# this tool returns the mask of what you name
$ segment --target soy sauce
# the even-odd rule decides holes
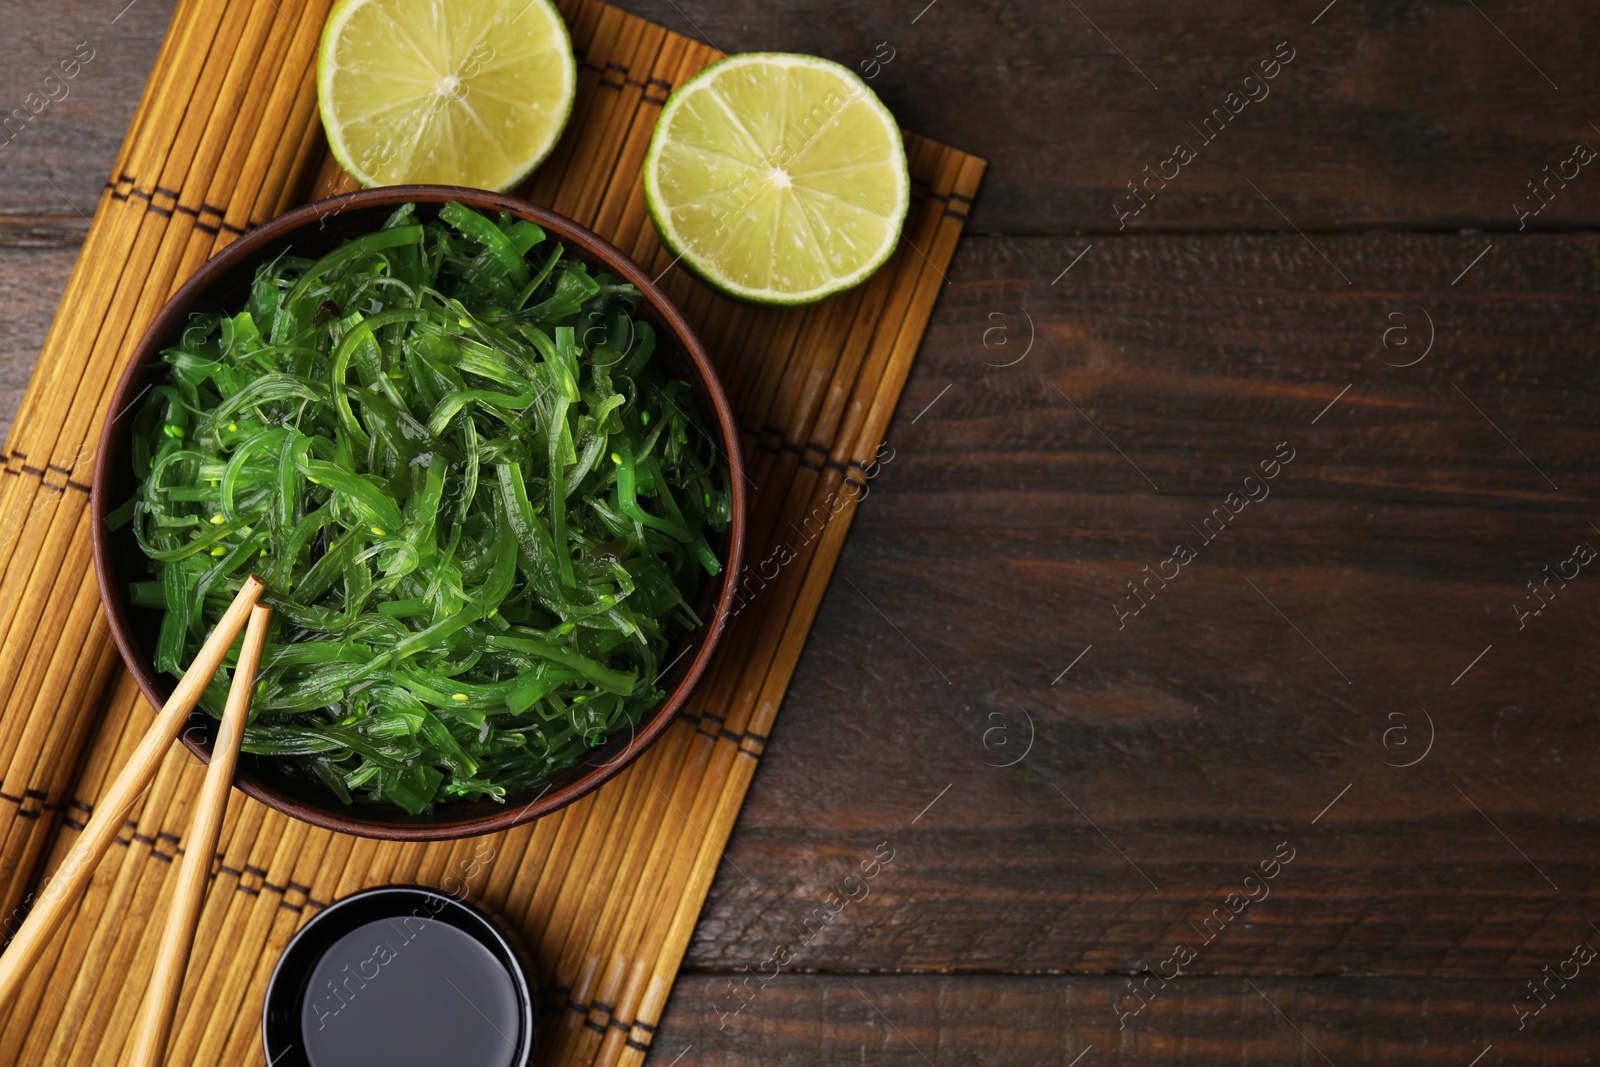
[[[306,1057],[314,1067],[511,1067],[520,1041],[521,1016],[516,988],[504,965],[476,938],[448,923],[418,915],[406,915],[364,923],[335,941],[311,969],[300,1016]]]

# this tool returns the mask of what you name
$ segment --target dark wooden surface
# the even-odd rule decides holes
[[[655,1049],[663,1064],[860,1062],[901,1064],[1588,1063],[1600,1056],[1595,963],[1552,991],[1536,1018],[1526,984],[1599,939],[1595,734],[1600,568],[1588,565],[1519,629],[1533,582],[1600,536],[1595,340],[1600,324],[1600,171],[1587,166],[1520,230],[1515,204],[1581,140],[1599,147],[1593,11],[1551,1],[1292,4],[830,4],[637,0],[624,6],[726,49],[810,50],[853,64],[893,47],[874,84],[907,126],[990,159],[987,180],[889,439],[894,449],[859,517],[703,917]],[[20,104],[45,70],[88,40],[97,56],[0,158],[0,293],[10,317],[0,349],[4,415],[14,408],[171,10],[162,0],[117,3],[25,0],[6,16],[13,62],[0,71],[0,111]],[[1285,39],[1296,57],[1121,233],[1112,198],[1157,162]],[[819,908],[875,848],[895,857],[831,919]],[[1294,850],[1261,899],[1232,916],[1227,898],[1260,863]],[[1137,613],[1126,585],[1158,570],[1183,541],[1195,554]],[[1143,1011],[1127,982],[1182,944],[1195,954],[1176,981],[1147,980]],[[1236,516],[1226,502],[1261,462],[1294,455]],[[1211,541],[1195,529],[1218,507],[1230,521]]]

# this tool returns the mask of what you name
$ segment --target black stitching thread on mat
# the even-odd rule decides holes
[[[45,471],[54,471],[62,473],[71,473],[56,465],[48,464],[43,469],[30,466],[26,463],[27,455],[18,451],[8,454],[0,453],[0,464],[9,464],[11,459],[23,460],[23,465],[15,471],[8,466],[0,468],[0,472],[13,475],[24,474],[39,477],[41,485],[58,493],[64,493],[65,488],[71,488],[87,493],[91,491],[89,486],[74,481],[68,476],[63,486],[56,486],[44,481]]]
[[[911,197],[912,204],[919,205],[925,201],[930,200],[945,204],[944,215],[965,223],[970,213],[966,208],[957,209],[952,202],[957,201],[970,206],[973,202],[972,198],[956,193],[941,194],[926,190],[918,190],[914,188]],[[920,183],[926,186],[926,181],[922,179],[912,178],[913,187]]]
[[[680,711],[676,717],[691,724],[697,734],[713,740],[726,740],[732,742],[737,748],[740,754],[759,760],[768,741],[767,736],[747,730],[741,734],[728,729],[724,725],[725,719],[708,712],[698,716],[686,711]],[[713,721],[716,725],[711,725],[709,729],[702,729]],[[750,748],[745,747],[745,741],[750,742]]]
[[[860,489],[865,490],[865,483],[854,481],[848,477],[852,468],[866,474],[864,465],[853,459],[841,464],[829,456],[830,448],[814,441],[802,446],[789,443],[782,432],[768,424],[757,431],[745,428],[740,431],[756,438],[752,448],[777,454],[787,452],[801,457],[801,465],[817,472],[816,461],[807,461],[805,451],[816,450],[825,457],[820,461],[821,467],[835,469],[846,475],[846,481]],[[769,434],[777,437],[778,441],[770,443],[760,439],[761,434]]]
[[[197,209],[177,203],[179,194],[158,185],[149,194],[137,188],[137,179],[122,173],[114,183],[108,182],[105,188],[112,189],[112,199],[127,201],[131,196],[145,200],[149,205],[149,210],[169,219],[176,211],[196,218],[195,228],[214,236],[222,230],[241,236],[253,227],[253,223],[242,228],[226,221],[227,210],[204,202]],[[155,195],[164,195],[175,201],[171,207],[159,207],[154,204]],[[214,215],[217,221],[213,223],[199,222],[200,217],[206,214]],[[116,191],[115,186],[127,181],[129,188],[124,192]]]
[[[227,874],[239,879],[247,872],[262,875],[261,889],[251,888],[238,883],[234,890],[258,897],[263,888],[283,896],[287,887],[306,893],[305,903],[297,905],[281,900],[279,905],[299,914],[307,909],[318,910],[326,908],[328,904],[310,897],[310,888],[290,881],[285,887],[274,886],[265,880],[265,871],[248,864],[242,870],[233,868],[223,862],[223,854],[216,853],[213,860],[217,865],[216,877]],[[180,841],[177,836],[161,831],[153,837],[137,833],[137,823],[130,819],[124,822],[124,827],[133,827],[135,831],[128,840],[119,833],[113,841],[128,848],[132,840],[151,845],[151,855],[168,863],[186,852],[180,845],[170,857],[153,847],[158,839]],[[91,806],[74,799],[68,806],[81,809],[87,812],[92,810]],[[86,824],[67,818],[63,822],[75,829],[82,830]]]
[[[601,87],[620,91],[625,85],[641,89],[641,100],[658,106],[666,103],[666,96],[656,97],[643,90],[653,86],[663,88],[669,95],[674,87],[671,83],[659,78],[652,77],[643,81],[629,76],[629,68],[614,62],[608,62],[603,66],[583,58],[579,64],[582,68],[596,72],[601,75],[599,83]],[[620,83],[606,80],[607,73],[616,73],[622,76]]]
[[[632,1047],[648,1052],[648,1041],[655,1031],[656,1027],[636,1020],[630,1023],[615,1018],[615,1007],[593,999],[588,1005],[570,999],[570,988],[552,983],[546,987],[544,1010],[558,1014],[567,1013],[588,1015],[592,1013],[611,1017],[608,1023],[602,1023],[593,1018],[584,1018],[583,1026],[603,1035],[610,1026],[630,1034],[636,1027],[644,1032],[647,1040],[643,1044],[629,1037],[626,1042]],[[564,998],[567,1002],[563,1005],[558,1002]]]
[[[35,800],[44,801],[47,796],[45,792],[32,788],[25,788],[22,794],[18,796],[0,792],[0,798],[16,804],[18,809],[16,813],[18,817],[36,821],[45,811],[54,809],[60,806],[43,803],[31,809],[25,806],[29,800]]]

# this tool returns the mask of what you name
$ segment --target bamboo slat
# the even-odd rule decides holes
[[[652,273],[689,317],[716,361],[739,417],[752,497],[746,601],[695,698],[654,748],[604,788],[540,822],[471,841],[405,844],[353,839],[298,824],[241,797],[230,805],[171,1038],[170,1063],[260,1063],[259,1012],[272,965],[299,924],[333,900],[370,885],[427,883],[486,905],[523,933],[542,985],[541,1062],[563,1065],[641,1063],[855,512],[853,498],[834,514],[840,493],[865,486],[983,173],[983,161],[908,133],[914,200],[900,251],[866,286],[806,309],[759,309],[723,300],[676,266],[646,216],[638,171],[665,96],[721,53],[595,0],[562,0],[580,63],[579,95],[567,136],[520,193],[597,229]],[[325,151],[316,118],[313,54],[329,0],[181,0],[85,246],[0,464],[0,899],[16,928],[30,890],[63,860],[114,772],[137,745],[152,714],[115,660],[88,571],[87,480],[111,388],[132,345],[169,292],[232,237],[308,198],[354,188]],[[138,1008],[176,877],[172,860],[204,772],[181,748],[173,748],[59,935],[0,1021],[0,1062],[115,1064]],[[776,575],[755,570],[782,544],[795,555]]]

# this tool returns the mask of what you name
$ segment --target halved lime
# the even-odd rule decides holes
[[[859,76],[835,62],[807,55],[753,53],[730,57],[708,67],[675,91],[662,110],[644,166],[643,182],[649,212],[667,246],[711,286],[729,295],[759,303],[801,305],[863,282],[893,253],[909,203],[909,177],[901,132],[889,111]]]
[[[365,186],[419,183],[448,184],[504,191],[516,185],[550,153],[566,124],[575,95],[576,63],[567,29],[550,0],[341,0],[330,14],[319,45],[318,102],[330,149],[342,167]]]

